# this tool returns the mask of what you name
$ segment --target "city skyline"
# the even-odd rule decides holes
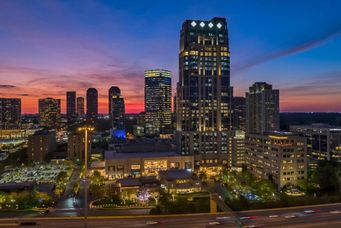
[[[0,226],[81,227],[134,227],[138,226],[181,227],[276,227],[283,224],[287,227],[309,226],[324,227],[341,225],[341,56],[341,3],[334,0],[277,1],[259,0],[250,1],[216,0],[209,1],[105,0],[0,0],[0,217]]]
[[[0,48],[0,58],[2,62],[0,66],[0,97],[17,97],[22,99],[22,113],[38,113],[38,99],[49,97],[61,99],[63,114],[66,110],[66,91],[76,91],[78,96],[84,97],[87,89],[94,86],[99,92],[99,113],[108,113],[107,91],[112,84],[120,87],[125,96],[127,113],[144,111],[144,70],[156,68],[170,69],[173,73],[173,94],[178,77],[177,53],[179,48],[178,39],[181,22],[187,19],[209,19],[215,16],[226,17],[231,35],[230,39],[231,53],[231,84],[234,88],[234,96],[245,96],[248,87],[256,81],[266,81],[281,91],[280,111],[341,111],[340,95],[340,61],[341,31],[340,16],[337,11],[339,3],[335,1],[310,1],[309,5],[301,2],[288,1],[284,3],[253,2],[246,8],[243,4],[230,1],[215,1],[209,5],[190,1],[184,2],[162,3],[162,7],[166,8],[168,13],[160,11],[161,3],[149,1],[143,3],[135,2],[131,4],[121,2],[115,3],[86,1],[81,5],[74,2],[37,2],[33,4],[17,1],[1,1],[0,6],[5,11],[0,16],[0,41],[4,44]],[[177,10],[180,4],[183,9],[179,14]]]

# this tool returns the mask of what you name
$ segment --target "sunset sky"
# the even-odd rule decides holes
[[[244,95],[249,86],[256,81],[265,81],[280,89],[281,111],[341,111],[341,1],[335,0],[276,1],[262,0],[247,1],[237,0],[207,1],[176,0],[168,1],[158,0],[114,1],[58,0],[52,1],[0,0],[0,97],[22,97],[23,113],[37,113],[38,98],[51,97],[62,99],[62,111],[65,112],[65,95],[67,90],[77,90],[77,96],[84,96],[87,87],[96,87],[99,91],[99,110],[103,113],[107,112],[107,92],[111,85],[119,86],[125,98],[127,112],[139,112],[144,110],[144,69],[163,68],[173,71],[173,92],[178,78],[178,64],[179,34],[182,22],[187,19],[208,20],[215,16],[227,18],[230,38],[231,64],[231,83],[234,87],[235,95]]]

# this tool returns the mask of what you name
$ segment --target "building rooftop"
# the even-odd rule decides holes
[[[29,190],[33,188],[34,183],[32,182],[25,182],[21,183],[6,183],[0,184],[0,191],[7,192],[18,191]]]
[[[124,178],[117,180],[117,184],[118,182],[121,186],[122,187],[131,187],[148,186],[157,186],[160,184],[159,180],[156,179],[156,177],[142,177],[138,178],[129,177],[125,178]]]
[[[135,153],[154,152],[164,152],[173,151],[175,150],[175,146],[168,140],[158,140],[146,138],[141,139],[131,140],[126,141],[123,145],[118,148],[116,148],[117,152],[123,153],[127,152],[130,153],[137,152]]]
[[[315,129],[328,130],[341,131],[341,126],[336,126],[320,123],[313,123],[315,124],[299,125],[291,125],[290,127],[296,128],[300,128]]]
[[[186,170],[170,170],[166,171],[159,171],[159,175],[163,177],[168,180],[185,179],[193,178],[192,177],[192,173]]]
[[[116,182],[118,183],[123,187],[135,187],[142,186],[142,184],[139,178],[133,178],[130,177],[126,178],[120,179]]]
[[[136,158],[147,158],[160,157],[164,157],[181,156],[175,152],[143,152],[135,153],[137,152],[131,153],[127,153],[129,152],[123,153],[117,153],[113,151],[105,151],[105,160],[125,159]]]

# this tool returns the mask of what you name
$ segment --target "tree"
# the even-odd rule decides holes
[[[150,193],[151,199],[152,197],[155,201],[155,204],[158,205],[158,202],[160,197],[160,193],[158,191],[154,191]]]
[[[151,195],[148,190],[149,189],[143,188],[141,188],[138,192],[137,197],[139,201],[143,204],[146,204],[151,196]]]
[[[65,171],[61,171],[58,175],[57,177],[57,181],[64,181],[67,177],[67,173]]]
[[[2,192],[0,192],[0,205],[4,204],[6,202],[7,198],[6,193]]]
[[[103,185],[104,183],[104,178],[99,171],[95,170],[93,173],[93,175],[91,177],[91,182],[95,184],[96,185]]]
[[[199,178],[204,181],[207,180],[208,177],[206,172],[203,170],[199,172]]]
[[[314,180],[319,186],[322,192],[328,192],[337,191],[339,186],[337,171],[337,169],[332,163],[325,161],[323,162],[319,162],[318,166],[314,174]]]

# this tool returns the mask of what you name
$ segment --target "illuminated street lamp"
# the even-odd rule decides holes
[[[83,126],[85,127],[80,127],[79,126],[78,131],[84,131],[84,136],[85,140],[84,149],[85,153],[84,158],[84,173],[83,180],[82,180],[84,184],[84,227],[86,228],[87,226],[87,221],[86,223],[87,215],[88,204],[87,195],[87,190],[89,182],[87,179],[88,163],[88,133],[94,131],[94,127],[88,126]]]
[[[89,132],[90,132],[94,131],[94,127],[90,126],[82,126],[84,127],[80,127],[79,126],[78,131],[83,131],[84,133],[85,140],[84,141],[84,151],[85,151],[84,157],[84,161],[85,169],[84,167],[85,176],[87,175],[88,159],[88,136]]]

